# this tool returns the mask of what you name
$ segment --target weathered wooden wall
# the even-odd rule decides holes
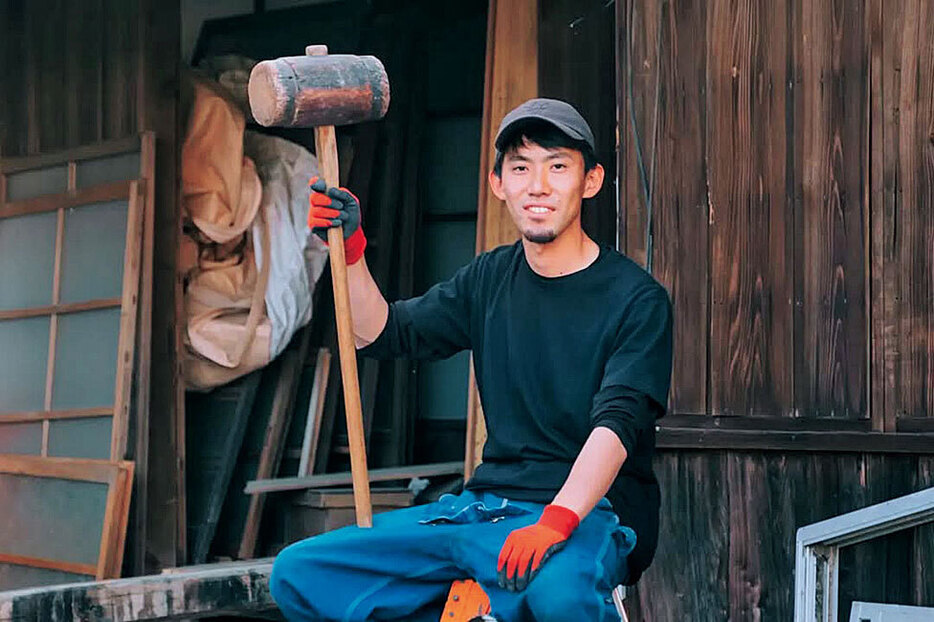
[[[919,0],[884,3],[869,0],[841,2],[690,0],[658,1],[618,2],[619,118],[622,142],[620,248],[645,263],[647,204],[637,158],[640,146],[652,200],[652,270],[671,290],[677,313],[678,339],[672,409],[674,413],[840,419],[840,429],[911,430],[934,429],[917,418],[934,420],[934,217],[934,143],[930,142],[934,112],[934,8]]]
[[[657,470],[663,491],[661,541],[656,561],[637,586],[635,620],[776,620],[791,619],[795,530],[806,524],[932,485],[934,437],[894,433],[934,431],[934,216],[934,7],[922,0],[819,2],[796,0],[627,0],[615,2],[620,143],[619,247],[646,265],[647,184],[653,209],[651,267],[673,296],[676,319],[676,353],[670,416],[662,420]],[[934,555],[934,528],[925,527],[845,550],[842,561],[841,612],[847,616],[852,598],[934,606],[934,583],[924,561]]]
[[[177,130],[176,120],[180,24],[179,0],[131,0],[0,0],[0,157],[35,155],[134,135],[147,129],[156,132],[156,164],[154,266],[151,388],[150,393],[151,429],[135,431],[140,439],[149,434],[149,442],[134,448],[131,458],[137,461],[137,483],[127,556],[132,571],[175,565],[179,552],[184,550],[184,529],[167,517],[182,516],[179,469],[183,462],[177,417],[183,414],[176,354],[179,342],[175,319],[178,286],[175,271],[178,239]],[[131,534],[145,534],[148,525],[150,535],[147,543]]]

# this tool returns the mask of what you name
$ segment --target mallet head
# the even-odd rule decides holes
[[[374,56],[334,55],[310,56],[306,55],[263,61],[257,64],[251,72],[248,89],[250,104],[254,118],[263,126],[306,127],[350,124],[381,119],[389,107],[390,94],[388,78],[382,63]]]

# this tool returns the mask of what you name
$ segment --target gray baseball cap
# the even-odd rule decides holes
[[[511,127],[517,123],[529,119],[538,119],[548,122],[573,139],[583,141],[595,151],[595,141],[590,127],[586,121],[574,107],[563,101],[545,98],[535,98],[525,102],[506,114],[501,123],[495,139],[495,146],[498,151],[503,151],[503,141]]]

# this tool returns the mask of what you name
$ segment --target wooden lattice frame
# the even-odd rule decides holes
[[[116,462],[83,459],[4,455],[0,454],[0,473],[77,481],[104,483],[108,487],[102,532],[97,563],[93,565],[50,559],[8,554],[0,551],[0,563],[62,571],[102,579],[119,577],[122,563],[132,486],[134,463],[126,461]]]
[[[121,460],[126,456],[138,304],[150,305],[151,262],[142,263],[151,254],[152,186],[155,141],[152,133],[144,133],[138,137],[91,146],[60,153],[0,161],[0,219],[52,211],[57,212],[52,304],[47,306],[0,311],[0,320],[50,316],[49,346],[43,411],[0,413],[0,424],[42,421],[40,456],[47,456],[50,425],[52,420],[110,416],[112,420],[110,460]],[[121,308],[114,398],[112,407],[60,410],[52,410],[52,389],[54,385],[58,317],[65,314],[105,308]],[[110,200],[128,200],[123,281],[120,297],[61,304],[60,295],[65,210]],[[63,164],[68,166],[67,192],[18,201],[6,201],[8,175],[45,168]],[[116,155],[140,152],[140,179],[115,182],[77,189],[77,167],[79,162]],[[148,356],[145,356],[145,369],[139,371],[148,373]],[[141,270],[143,274],[142,292],[140,285]],[[144,237],[144,227],[151,234]]]

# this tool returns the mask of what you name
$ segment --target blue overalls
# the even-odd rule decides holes
[[[542,504],[507,500],[491,493],[466,491],[459,495],[445,495],[438,502],[375,515],[373,528],[346,527],[295,543],[280,552],[274,563],[270,585],[275,601],[289,621],[338,621],[396,620],[438,622],[443,601],[453,580],[474,578],[489,595],[493,614],[500,622],[607,622],[618,619],[610,591],[626,578],[626,558],[635,545],[636,535],[629,527],[621,527],[608,501],[604,498],[584,519],[561,551],[550,558],[524,592],[510,592],[497,586],[497,556],[509,532],[536,522],[544,509]]]

